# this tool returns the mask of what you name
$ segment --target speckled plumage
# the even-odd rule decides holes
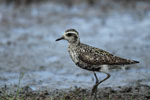
[[[93,71],[100,71],[101,67],[101,65],[122,65],[131,64],[138,63],[138,61],[130,60],[129,60],[115,56],[112,54],[111,54],[108,52],[101,49],[96,48],[82,43],[77,43],[79,44],[69,44],[68,50],[71,57],[75,64],[84,69],[90,70]]]
[[[86,69],[92,71],[100,71],[102,66],[100,65],[123,65],[130,64],[139,63],[138,61],[130,60],[129,60],[115,56],[112,54],[108,52],[101,49],[97,48],[84,44],[80,42],[79,33],[74,29],[69,29],[67,30],[66,30],[64,35],[61,38],[57,39],[57,41],[63,39],[68,41],[69,42],[68,51],[70,55],[70,56],[75,64],[80,67],[84,69]]]
[[[101,65],[121,65],[132,64],[139,63],[138,61],[130,60],[129,60],[115,56],[112,54],[108,52],[101,49],[96,48],[82,43],[80,42],[79,33],[74,29],[69,29],[65,31],[64,35],[56,40],[57,41],[64,39],[62,40],[67,40],[69,44],[68,49],[68,53],[69,51],[70,56],[75,64],[81,68],[84,69],[91,71],[93,71],[96,81],[95,85],[93,86],[91,96],[94,94],[95,94],[95,96],[94,100],[96,99],[97,88],[99,84],[103,82],[109,78],[110,76],[110,74],[105,72],[102,67],[104,67]],[[95,72],[95,71],[99,71],[104,73],[107,74],[107,77],[104,79],[100,81],[99,81],[97,76]]]

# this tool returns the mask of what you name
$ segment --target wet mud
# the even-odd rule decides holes
[[[21,89],[22,91],[19,93],[19,97],[17,97],[13,94],[16,94],[16,92],[10,93],[6,95],[4,95],[4,91],[7,92],[9,91],[7,87],[1,89],[0,92],[0,96],[1,100],[10,100],[10,97],[13,100],[17,99],[26,100],[92,100],[90,94],[91,91],[89,89],[85,89],[77,87],[74,87],[74,89],[69,88],[71,89],[61,90],[62,89],[58,90],[51,91],[48,89],[49,90],[44,90],[34,91],[30,88],[27,86]],[[120,87],[110,88],[112,87],[100,88],[98,89],[97,98],[97,100],[150,100],[150,86],[144,85],[135,85],[137,86]]]

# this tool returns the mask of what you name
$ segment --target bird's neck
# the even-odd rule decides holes
[[[77,42],[73,42],[69,43],[69,45],[74,46],[79,46],[80,45],[80,41],[75,41]]]

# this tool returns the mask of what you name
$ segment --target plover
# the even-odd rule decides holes
[[[110,77],[110,74],[105,71],[105,68],[102,67],[105,67],[101,65],[122,65],[123,65],[139,63],[139,61],[125,59],[120,57],[118,57],[108,52],[101,49],[97,48],[84,44],[80,42],[79,33],[74,29],[69,29],[67,30],[66,30],[63,36],[57,39],[56,40],[56,41],[63,40],[67,40],[69,44],[68,49],[68,53],[69,51],[70,56],[75,64],[81,68],[87,70],[92,71],[96,80],[95,84],[92,89],[91,96],[95,95],[94,96],[95,100],[96,99],[97,93],[97,89],[98,85],[105,81],[106,80]],[[98,79],[96,72],[101,72],[106,74],[107,76],[107,77],[100,81]],[[110,67],[112,66],[108,66]]]

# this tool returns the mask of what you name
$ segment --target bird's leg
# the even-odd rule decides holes
[[[95,72],[93,72],[96,80],[96,82],[92,89],[91,95],[92,97],[94,93],[94,99],[97,99],[97,89],[98,85],[105,81],[106,80],[110,77],[110,74],[109,74],[105,72],[102,72],[108,75],[107,76],[107,77],[100,81],[99,81],[97,76]]]
[[[101,70],[101,72],[106,74],[108,76],[102,80],[98,83],[98,85],[105,81],[109,78],[110,78],[111,75],[109,73],[103,72]]]
[[[97,85],[99,81],[97,76],[95,72],[93,72],[96,80],[94,87],[93,85],[91,96],[97,91]]]
[[[97,76],[95,72],[93,72],[96,80],[95,84],[92,89],[91,95],[92,97],[94,93],[94,99],[97,99],[97,89],[99,81]]]

